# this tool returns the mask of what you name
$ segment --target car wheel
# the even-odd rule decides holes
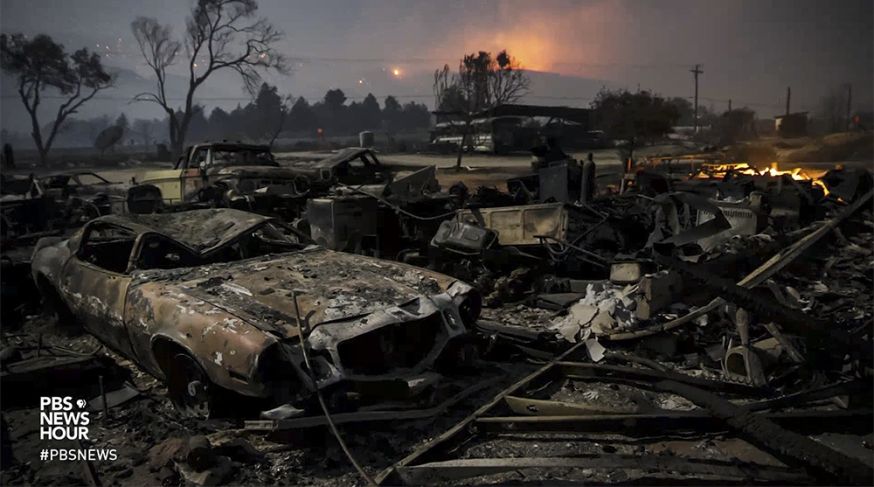
[[[210,417],[213,389],[213,385],[200,365],[189,355],[185,353],[178,353],[172,359],[166,372],[168,395],[176,408],[184,415],[193,418],[206,419]]]

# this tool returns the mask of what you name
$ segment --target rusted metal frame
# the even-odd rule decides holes
[[[645,478],[659,473],[662,479],[673,473],[700,476],[695,479],[704,482],[724,482],[728,480],[751,482],[775,482],[794,483],[803,481],[807,478],[797,471],[781,467],[745,463],[740,464],[719,460],[689,458],[665,455],[588,455],[584,456],[562,457],[486,458],[448,460],[398,468],[398,474],[405,483],[413,485],[453,481],[468,478],[502,473],[532,468],[541,469],[613,469],[640,470]]]
[[[869,202],[874,195],[874,191],[870,191],[864,195],[860,197],[851,205],[845,208],[842,212],[790,246],[774,255],[759,267],[738,282],[736,285],[750,289],[762,283],[792,262],[811,246],[835,228],[847,218]],[[712,312],[725,303],[724,299],[720,297],[714,299],[706,305],[678,318],[665,323],[634,331],[603,336],[603,340],[617,341],[633,339],[649,336],[674,329],[689,323],[700,317]]]
[[[497,394],[494,398],[461,421],[443,433],[426,444],[420,447],[393,465],[387,468],[376,477],[376,483],[380,485],[399,485],[402,481],[398,469],[409,466],[418,461],[426,459],[428,455],[460,439],[463,433],[470,433],[470,428],[478,418],[496,406],[502,403],[504,398],[520,390],[534,380],[552,370],[555,364],[576,352],[584,346],[584,342],[579,342],[554,359]]]
[[[445,412],[448,408],[474,393],[495,384],[500,378],[493,378],[473,385],[463,390],[441,403],[431,408],[410,410],[388,411],[367,411],[332,414],[333,423],[337,424],[356,423],[378,421],[391,421],[421,419],[436,416]],[[308,417],[279,420],[253,420],[244,422],[245,430],[256,431],[276,431],[306,428],[327,425],[325,416],[312,416]]]
[[[476,428],[483,433],[505,433],[522,432],[533,433],[562,432],[611,433],[622,432],[635,437],[672,432],[690,431],[698,433],[726,431],[730,429],[724,422],[705,410],[692,410],[690,411],[660,411],[651,413],[631,414],[601,414],[554,416],[505,416],[483,417],[476,420]],[[858,409],[856,410],[816,410],[769,413],[756,413],[788,429],[813,433],[827,431],[858,431],[859,426],[870,426],[872,409]]]
[[[593,252],[589,251],[562,239],[546,235],[535,235],[534,237],[539,239],[541,245],[548,249],[551,255],[558,255],[563,257],[568,253],[568,249],[572,249],[589,258],[576,256],[581,260],[588,263],[602,268],[606,268],[607,264],[604,258]],[[549,246],[548,240],[553,240],[559,244],[567,247],[563,250],[553,252]]]
[[[708,390],[747,395],[763,395],[764,389],[753,387],[744,384],[719,381],[690,376],[670,371],[656,371],[648,369],[608,365],[560,361],[556,363],[557,370],[569,378],[576,379],[594,379],[605,380],[616,379],[630,381],[641,381],[648,382],[662,380],[671,380],[682,383],[688,384]]]
[[[818,480],[843,484],[852,484],[871,485],[874,480],[874,471],[860,460],[848,457],[803,435],[784,429],[768,418],[736,405],[709,392],[691,385],[665,379],[654,384],[658,390],[677,394],[706,409],[715,417],[724,421],[743,438],[758,447],[770,453],[788,465],[806,469]]]

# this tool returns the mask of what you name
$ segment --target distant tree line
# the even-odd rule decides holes
[[[228,111],[217,106],[207,114],[201,105],[195,105],[186,139],[189,143],[201,140],[245,140],[263,143],[272,143],[276,138],[289,137],[303,137],[312,138],[342,135],[352,135],[364,130],[393,133],[428,128],[430,124],[430,112],[426,105],[413,102],[402,104],[393,96],[387,96],[381,107],[374,94],[369,94],[360,102],[347,103],[346,95],[339,89],[329,89],[323,98],[311,105],[304,97],[280,96],[276,87],[263,82],[253,102]],[[159,132],[162,140],[164,134]]]
[[[185,141],[189,144],[205,140],[241,140],[259,143],[272,144],[276,139],[286,137],[305,137],[311,139],[341,135],[353,135],[365,130],[394,133],[427,129],[430,125],[430,112],[426,105],[413,102],[402,104],[393,96],[387,96],[381,106],[374,94],[369,94],[360,102],[349,103],[343,91],[338,89],[329,90],[322,99],[312,104],[302,97],[280,96],[277,87],[262,82],[255,98],[250,102],[228,111],[218,106],[207,112],[202,105],[194,104]],[[148,119],[136,118],[131,122],[124,113],[114,119],[107,114],[87,119],[70,118],[60,127],[56,136],[56,143],[66,147],[96,145],[101,134],[110,129],[123,134],[115,141],[114,146],[165,144],[171,150],[168,117]],[[5,137],[14,140],[10,133]]]

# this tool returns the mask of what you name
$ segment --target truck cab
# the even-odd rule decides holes
[[[279,167],[267,146],[232,143],[204,143],[190,146],[185,153],[176,163],[173,169],[150,170],[138,175],[133,182],[140,186],[149,186],[153,193],[157,188],[164,206],[175,206],[196,200],[204,189],[214,184],[228,174],[228,169],[244,167],[249,170],[256,169],[270,170]]]
[[[129,210],[134,213],[152,213],[171,208],[180,209],[203,207],[231,207],[269,214],[278,214],[285,211],[294,210],[309,191],[309,180],[290,168],[281,167],[275,160],[268,146],[224,142],[196,144],[188,148],[172,169],[149,170],[134,177],[134,186],[128,191],[127,202]]]

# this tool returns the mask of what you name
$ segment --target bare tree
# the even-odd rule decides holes
[[[285,59],[273,46],[284,36],[265,19],[255,17],[258,6],[256,0],[198,0],[186,22],[185,38],[182,44],[174,40],[169,27],[163,27],[153,18],[138,18],[131,25],[143,56],[158,78],[155,91],[138,94],[134,100],[158,103],[170,116],[170,140],[172,148],[176,153],[181,153],[190,122],[194,113],[194,96],[197,90],[213,73],[223,70],[232,70],[239,74],[246,89],[253,95],[261,81],[260,71],[274,69],[282,73],[288,72]],[[175,62],[180,46],[184,46],[187,62],[188,84],[183,106],[178,114],[169,101],[166,92],[166,69]]]
[[[38,35],[31,40],[20,34],[0,35],[0,64],[4,69],[18,76],[18,93],[31,119],[33,139],[38,151],[40,163],[46,165],[48,161],[48,155],[56,136],[69,116],[73,114],[100,91],[111,86],[114,78],[105,71],[98,54],[90,52],[85,48],[76,51],[70,55],[65,52],[63,45],[55,42],[48,35]],[[55,89],[65,97],[58,108],[53,121],[49,124],[47,136],[44,137],[38,115],[42,92],[47,89]]]
[[[503,50],[493,59],[491,53],[483,51],[466,55],[461,59],[457,73],[451,73],[448,65],[435,71],[433,87],[435,98],[435,108],[438,115],[445,115],[462,119],[464,124],[455,167],[460,169],[463,152],[469,135],[473,114],[490,109],[502,104],[513,103],[529,92],[530,79],[516,59]]]
[[[272,150],[276,140],[282,131],[288,118],[295,99],[289,94],[283,98],[278,110],[275,115],[275,119],[272,125],[272,132],[270,133],[269,146]]]
[[[155,18],[139,17],[131,23],[132,30],[146,63],[156,76],[156,91],[137,94],[134,99],[138,101],[150,101],[158,104],[167,113],[169,121],[169,135],[172,148],[182,145],[176,143],[179,132],[179,121],[167,95],[166,87],[167,79],[167,68],[175,63],[176,57],[182,45],[173,39],[170,26],[161,26]]]
[[[521,67],[517,60],[509,55],[506,50],[502,50],[496,57],[489,76],[488,105],[493,106],[515,102],[529,92],[530,86],[530,79]]]

